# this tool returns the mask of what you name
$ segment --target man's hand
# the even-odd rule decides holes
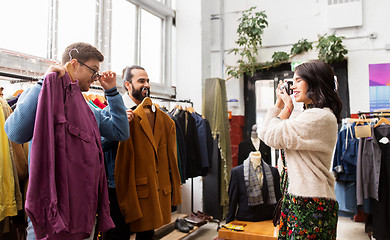
[[[128,120],[130,123],[134,118],[135,116],[133,110],[129,109],[127,111],[126,109]]]
[[[106,71],[101,74],[100,78],[98,78],[99,81],[104,90],[108,90],[114,87],[116,87],[116,73],[111,71]]]
[[[58,78],[63,77],[65,74],[66,70],[65,66],[61,65],[51,65],[47,71],[46,71],[45,75],[49,74],[53,72],[58,72]]]

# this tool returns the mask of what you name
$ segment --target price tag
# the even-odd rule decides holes
[[[378,141],[383,144],[388,144],[389,143],[389,139],[387,137],[383,137]]]

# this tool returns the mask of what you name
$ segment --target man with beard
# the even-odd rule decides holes
[[[127,109],[128,117],[133,116],[132,112],[142,101],[145,97],[149,96],[150,88],[149,79],[147,74],[144,68],[136,65],[130,67],[126,67],[123,71],[122,77],[124,81],[124,86],[127,91],[122,97],[124,102]]]
[[[110,213],[115,225],[115,228],[110,230],[107,234],[107,239],[114,240],[128,240],[131,234],[129,224],[126,223],[118,204],[116,193],[114,173],[115,169],[115,162],[118,146],[118,142],[113,142],[103,138],[102,143],[108,175],[108,185],[110,205]],[[129,122],[133,120],[134,116],[133,110],[140,104],[145,97],[149,96],[150,89],[149,78],[144,68],[136,65],[124,68],[122,77],[124,81],[124,86],[127,91],[122,97],[124,103],[127,109],[127,115]],[[136,233],[136,239],[152,239],[154,235],[154,230]]]

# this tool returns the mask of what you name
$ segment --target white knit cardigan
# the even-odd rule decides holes
[[[283,120],[277,117],[282,110],[274,106],[269,109],[266,117],[260,129],[260,138],[269,146],[278,149],[285,149],[287,166],[288,170],[289,184],[288,192],[293,195],[307,197],[318,197],[332,199],[336,200],[334,188],[334,178],[330,171],[332,157],[337,138],[337,121],[335,116],[329,108],[314,108],[306,110],[298,115],[297,117]]]

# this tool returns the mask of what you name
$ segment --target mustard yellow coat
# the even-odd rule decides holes
[[[154,131],[152,131],[149,121],[141,103],[134,112],[135,117],[130,123],[130,138],[124,142],[120,142],[118,149],[115,167],[115,179],[118,203],[127,223],[130,223],[130,230],[134,232],[138,232],[156,229],[171,221],[171,207],[180,204],[182,200],[181,195],[180,177],[177,162],[176,137],[176,131],[174,121],[160,109],[156,108]]]

